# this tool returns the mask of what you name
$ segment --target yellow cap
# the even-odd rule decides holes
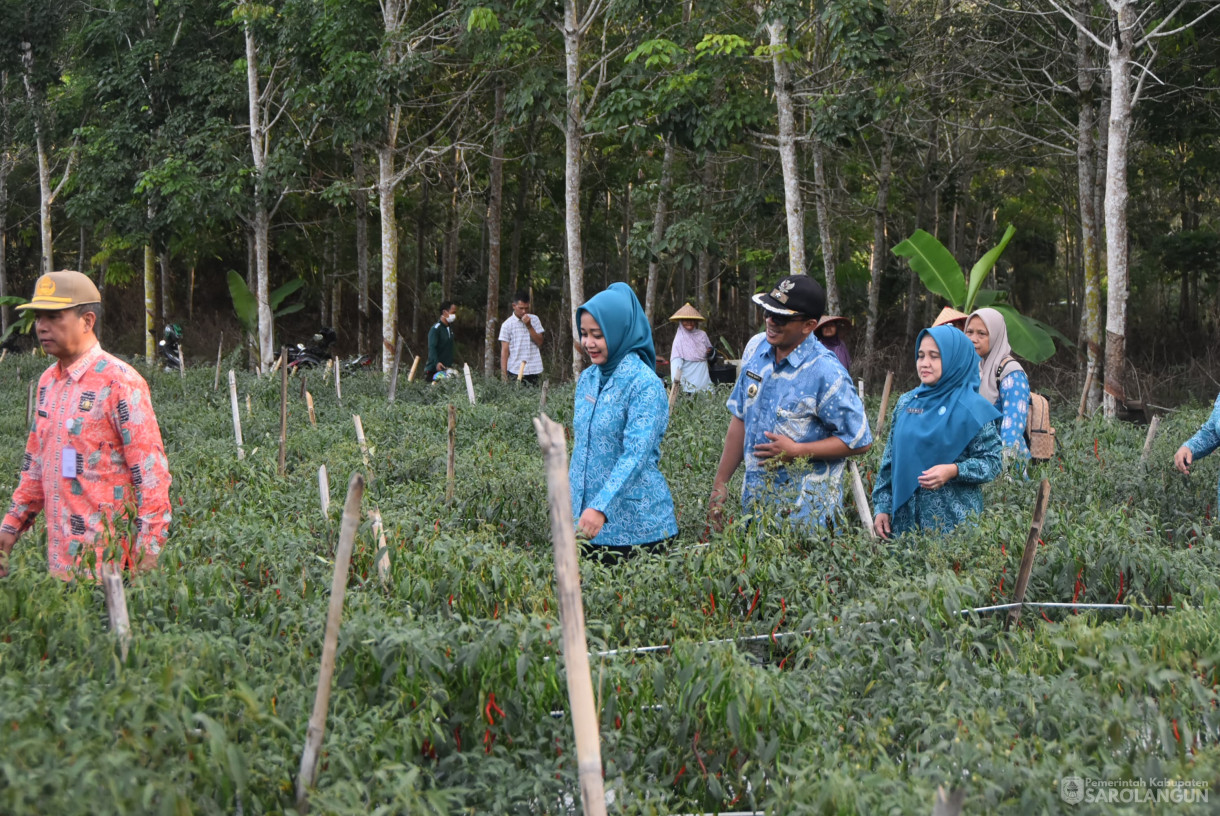
[[[67,309],[82,305],[102,302],[100,292],[89,277],[79,272],[70,270],[61,270],[42,275],[36,282],[34,296],[30,302],[17,306],[18,310],[32,309],[49,311]]]

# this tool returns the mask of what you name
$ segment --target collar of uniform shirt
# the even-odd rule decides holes
[[[66,371],[67,376],[74,381],[79,381],[84,375],[90,366],[94,363],[101,352],[100,342],[95,341],[92,347],[87,351],[69,368]],[[59,371],[64,371],[62,364],[58,366]]]
[[[795,368],[801,366],[805,362],[817,354],[816,348],[812,343],[820,343],[812,334],[788,353],[783,360],[775,363],[776,366],[787,363]],[[768,352],[774,361],[775,358],[775,347],[771,346]]]

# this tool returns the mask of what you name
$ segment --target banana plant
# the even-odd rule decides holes
[[[1054,355],[1056,338],[1070,346],[1071,342],[1053,327],[1022,314],[1005,301],[1006,292],[981,288],[982,284],[1015,233],[1015,227],[1010,224],[999,243],[983,255],[973,266],[967,279],[954,256],[935,237],[923,230],[918,230],[891,250],[895,255],[906,258],[929,291],[946,299],[955,310],[968,314],[978,308],[991,307],[1003,314],[1010,344],[1017,355],[1034,363],[1042,362]]]
[[[251,292],[242,276],[234,270],[228,270],[228,283],[236,314],[243,327],[250,334],[256,333],[258,321],[257,311],[258,307],[255,295]],[[300,311],[305,306],[298,302],[281,306],[284,300],[304,285],[304,279],[296,278],[282,285],[269,294],[268,302],[273,314],[273,319]]]

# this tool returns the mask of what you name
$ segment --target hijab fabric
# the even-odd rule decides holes
[[[979,390],[982,397],[994,405],[999,399],[997,384],[1001,361],[1012,353],[1011,347],[1007,339],[1007,330],[1002,314],[997,310],[990,308],[983,308],[971,313],[970,318],[979,318],[984,324],[989,334],[990,346],[987,356],[980,361],[981,384]]]
[[[983,425],[998,418],[1001,414],[979,394],[979,358],[970,340],[956,327],[941,326],[923,330],[917,339],[917,349],[925,336],[930,336],[940,349],[942,365],[942,377],[933,385],[921,385],[912,392],[914,396],[895,420],[892,440],[893,512],[904,505],[917,490],[919,474],[935,465],[953,463],[969,444]]]
[[[707,359],[711,346],[710,341],[706,333],[700,328],[689,330],[679,324],[673,343],[671,351],[671,358],[678,358],[691,361],[702,361]]]
[[[616,282],[587,301],[575,312],[578,326],[583,312],[588,312],[599,325],[607,344],[607,361],[598,366],[604,379],[609,378],[623,359],[630,354],[637,354],[650,370],[656,370],[656,357],[651,328],[636,295],[626,283]]]

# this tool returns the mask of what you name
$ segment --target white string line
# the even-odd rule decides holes
[[[1022,602],[1001,604],[975,608],[958,610],[957,614],[966,614],[1008,610],[1020,607],[1088,609],[1103,610],[1131,610],[1137,607],[1126,604],[1055,602]],[[813,634],[816,630],[804,630],[726,638],[693,643],[692,646],[722,645],[732,643],[741,643],[752,642]],[[649,646],[589,652],[589,656],[600,658],[670,651],[673,647],[671,643]],[[1151,606],[1139,608],[1151,611],[1171,611],[1177,608],[1173,606]],[[898,624],[898,619],[889,619],[883,623]]]

